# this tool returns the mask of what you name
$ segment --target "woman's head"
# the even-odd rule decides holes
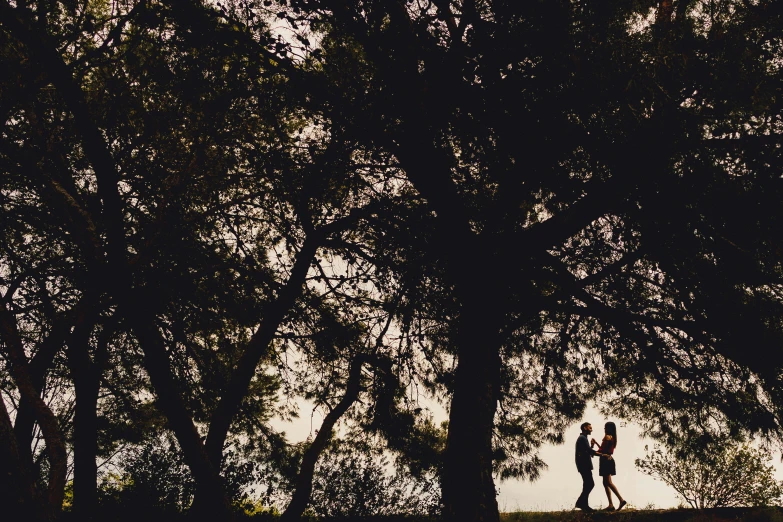
[[[615,447],[617,444],[617,431],[616,426],[614,422],[607,422],[605,425],[605,433],[612,436],[612,439]]]

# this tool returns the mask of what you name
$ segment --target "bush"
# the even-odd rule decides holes
[[[154,438],[126,453],[120,464],[123,474],[108,474],[103,477],[100,489],[101,495],[101,504],[108,506],[117,506],[124,510],[141,513],[146,512],[184,513],[191,506],[196,488],[195,482],[176,442],[172,437],[165,435],[158,438]],[[222,471],[223,483],[227,497],[238,510],[243,510],[249,501],[248,494],[252,492],[251,485],[255,482],[257,469],[254,463],[239,458],[231,451],[225,455]]]
[[[662,481],[674,488],[677,494],[692,507],[697,509],[739,506],[770,506],[779,503],[783,494],[783,483],[774,479],[774,467],[769,464],[771,457],[768,452],[745,445],[724,442],[699,451],[692,451],[680,456],[673,451],[665,452],[658,446],[652,451],[645,447],[648,452],[644,459],[638,459],[634,462],[641,471]]]
[[[404,469],[399,469],[393,474],[388,458],[380,450],[357,451],[356,447],[334,444],[320,459],[315,474],[309,512],[320,517],[352,517],[435,514],[440,512],[440,490],[434,476],[415,477]]]
[[[181,513],[190,506],[195,490],[195,484],[189,469],[184,462],[178,447],[172,439],[163,438],[136,448],[125,455],[121,463],[123,470],[122,475],[106,475],[101,483],[102,503],[119,505],[125,510],[129,509],[136,512],[153,511],[158,512]]]

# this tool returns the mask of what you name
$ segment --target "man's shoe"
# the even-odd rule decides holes
[[[615,511],[615,507],[612,505],[610,505],[603,509],[603,511]]]
[[[619,505],[617,509],[618,511],[622,509],[627,503],[625,500],[622,500]]]

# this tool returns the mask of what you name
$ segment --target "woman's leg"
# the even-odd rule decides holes
[[[604,477],[604,486],[606,491],[609,498],[609,504],[612,505],[610,490],[614,492],[620,502],[623,503],[624,501],[617,488],[613,483],[611,476],[612,475],[608,475]]]
[[[603,477],[603,485],[607,496],[608,502],[609,507],[613,507],[613,502],[611,493],[613,487],[610,474]],[[616,487],[614,490],[616,494]]]

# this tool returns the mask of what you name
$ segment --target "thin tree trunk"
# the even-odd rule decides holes
[[[30,362],[28,367],[31,378],[36,390],[36,394],[40,395],[44,385],[46,374],[63,345],[66,318],[65,315],[59,315],[51,332],[42,343]],[[35,412],[30,402],[21,396],[14,422],[14,432],[16,437],[19,454],[24,461],[32,462],[32,446],[35,420],[36,420]]]
[[[291,522],[299,519],[309,503],[312,491],[312,484],[315,466],[318,459],[326,447],[333,434],[335,424],[357,399],[360,391],[362,364],[375,362],[376,358],[366,355],[359,355],[353,359],[350,368],[345,394],[338,404],[326,415],[315,439],[305,452],[296,481],[295,489],[292,499],[281,517],[281,522]]]
[[[163,340],[154,325],[154,320],[141,312],[145,303],[128,300],[125,304],[126,308],[121,314],[129,319],[132,328],[140,343],[144,356],[145,365],[157,397],[157,404],[166,416],[169,426],[173,431],[179,443],[188,466],[193,474],[201,499],[197,509],[193,514],[207,518],[216,517],[222,520],[233,518],[229,502],[224,493],[222,483],[217,468],[213,466],[207,455],[199,433],[180,395],[170,364]]]
[[[0,397],[0,502],[4,509],[28,514],[28,517],[32,513],[34,518],[42,518],[40,499],[31,473],[32,461],[25,459],[19,450],[9,415],[2,397]]]
[[[297,256],[289,278],[276,299],[268,308],[259,327],[249,342],[244,352],[235,366],[225,391],[221,396],[218,405],[210,418],[208,435],[205,444],[206,451],[211,463],[218,469],[222,466],[223,449],[232,422],[240,407],[255,374],[258,365],[267,355],[272,341],[280,325],[304,290],[308,271],[322,241],[331,234],[346,229],[367,213],[368,209],[364,208],[318,229],[308,230],[308,235]]]
[[[22,341],[18,331],[15,318],[4,304],[0,308],[0,336],[3,340],[6,348],[12,376],[22,397],[30,403],[35,413],[36,419],[41,429],[46,445],[46,451],[49,462],[49,473],[46,500],[47,517],[54,518],[59,514],[62,508],[67,471],[67,456],[63,437],[57,419],[52,411],[40,396],[29,373],[28,362]]]
[[[308,270],[316,253],[320,235],[311,234],[305,242],[297,257],[289,278],[276,301],[268,309],[259,327],[235,367],[227,387],[210,419],[209,430],[205,445],[210,460],[217,469],[221,466],[223,448],[231,424],[246,394],[259,363],[268,353],[269,347],[279,326],[297,299],[302,293]]]

